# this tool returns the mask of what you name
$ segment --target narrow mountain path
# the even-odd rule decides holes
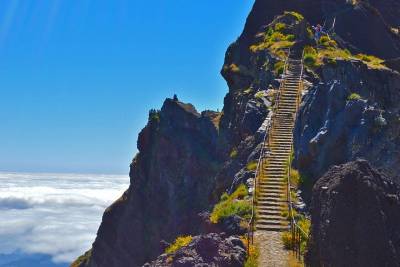
[[[286,63],[284,77],[281,83],[280,92],[275,104],[274,112],[268,140],[265,145],[265,153],[262,159],[260,173],[258,178],[257,206],[255,241],[258,245],[260,250],[259,261],[259,266],[262,267],[288,266],[288,251],[284,248],[281,236],[281,232],[289,229],[289,224],[287,218],[282,216],[282,212],[288,209],[287,200],[287,174],[288,164],[292,150],[294,124],[301,90],[300,91],[303,68],[302,61],[289,58]]]

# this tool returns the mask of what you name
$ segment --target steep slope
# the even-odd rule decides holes
[[[209,207],[212,192],[214,188],[214,177],[218,168],[218,162],[215,151],[217,135],[217,130],[209,117],[200,114],[190,105],[167,99],[159,112],[151,111],[148,124],[139,135],[138,144],[139,153],[132,162],[130,175],[131,185],[121,198],[109,207],[105,212],[96,240],[93,245],[90,259],[83,266],[139,266],[152,259],[160,253],[160,240],[172,240],[179,234],[191,232],[196,232],[197,213]]]
[[[308,94],[304,97],[297,123],[295,134],[295,145],[297,165],[303,173],[313,179],[320,177],[330,166],[343,163],[362,157],[368,159],[374,166],[383,168],[395,177],[399,175],[400,167],[400,120],[400,74],[385,68],[380,69],[370,68],[362,62],[337,60],[336,64],[323,67],[320,73],[320,78],[318,83],[310,89]],[[396,181],[400,182],[399,176]]]

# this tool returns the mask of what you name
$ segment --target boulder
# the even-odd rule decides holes
[[[400,266],[400,188],[385,175],[372,168],[366,160],[357,160],[343,165],[332,167],[323,177],[318,180],[313,189],[311,209],[312,227],[308,253],[306,259],[309,266],[333,266],[337,267],[344,266]]]
[[[185,267],[200,266],[204,267],[208,266],[213,267],[243,267],[246,259],[246,253],[244,243],[236,236],[227,237],[220,234],[213,233],[205,235],[195,236],[190,244],[179,249],[175,252],[170,254],[163,254],[154,261],[143,266],[149,267],[161,267],[174,266]]]

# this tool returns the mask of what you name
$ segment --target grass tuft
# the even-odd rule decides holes
[[[191,236],[181,236],[177,238],[176,239],[173,244],[171,244],[167,249],[166,247],[165,253],[170,254],[175,252],[181,248],[188,245],[192,241],[193,237]]]
[[[249,171],[255,171],[257,169],[258,163],[257,161],[251,161],[247,163],[246,169]]]
[[[283,32],[287,27],[288,26],[284,23],[276,23],[274,29],[276,30],[274,31]]]
[[[305,255],[303,254],[306,252],[309,235],[311,225],[311,221],[303,216],[297,221],[297,222],[299,226],[304,232],[305,233],[301,233],[301,240],[298,240],[298,236],[293,238],[291,232],[287,231],[282,233],[282,240],[286,249],[293,249],[293,241],[297,242],[301,241],[300,246],[300,250],[301,254]]]
[[[235,192],[230,195],[224,193],[221,197],[221,201],[215,205],[210,217],[210,221],[213,223],[218,223],[223,219],[235,215],[237,215],[245,219],[249,219],[251,215],[252,209],[250,201],[243,199],[248,195],[248,191],[245,185],[241,184],[235,191]]]
[[[234,159],[235,158],[238,156],[238,152],[237,148],[233,148],[230,154],[230,158]]]
[[[259,250],[257,246],[253,245],[250,242],[250,247],[248,248],[247,247],[249,243],[247,237],[245,236],[241,236],[240,238],[245,246],[246,251],[248,250],[249,252],[249,254],[247,256],[246,263],[245,261],[244,267],[257,267],[258,265]]]
[[[299,13],[292,11],[285,11],[284,14],[287,15],[291,15],[296,18],[297,21],[305,20],[304,19],[303,15],[302,15]]]
[[[276,75],[280,75],[283,74],[285,63],[283,61],[279,61],[275,63],[274,66],[274,71]]]
[[[347,99],[348,100],[350,101],[359,100],[361,99],[361,96],[360,95],[356,93],[353,93],[349,95]]]

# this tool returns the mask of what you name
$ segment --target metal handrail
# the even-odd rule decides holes
[[[288,165],[287,188],[287,198],[289,210],[291,234],[292,234],[292,248],[300,260],[301,254],[301,248],[302,236],[306,236],[308,235],[297,223],[293,213],[293,202],[291,196],[291,184],[290,180],[292,169],[290,161]],[[299,90],[297,95],[296,104],[296,114],[298,110],[300,102],[300,95],[303,90],[304,83],[303,80],[304,64],[303,60],[304,56],[304,49],[301,60],[301,64],[300,83],[298,89]],[[291,147],[291,153],[294,150],[293,141]],[[292,120],[295,120],[295,116],[293,116]]]
[[[257,165],[254,181],[254,186],[252,200],[252,214],[250,220],[248,224],[247,243],[247,251],[249,254],[250,244],[250,240],[252,245],[254,242],[254,225],[255,221],[256,213],[255,205],[257,201],[257,191],[259,179],[260,171],[261,166],[262,168],[262,163],[264,156],[266,144],[270,147],[269,141],[274,127],[274,120],[277,109],[279,105],[280,93],[286,80],[283,79],[280,84],[278,91],[278,95],[274,105],[272,115],[270,118],[270,122],[266,130],[264,137],[260,154]],[[286,75],[288,69],[288,65],[290,54],[290,49],[289,47],[287,57],[285,61],[283,75]]]

